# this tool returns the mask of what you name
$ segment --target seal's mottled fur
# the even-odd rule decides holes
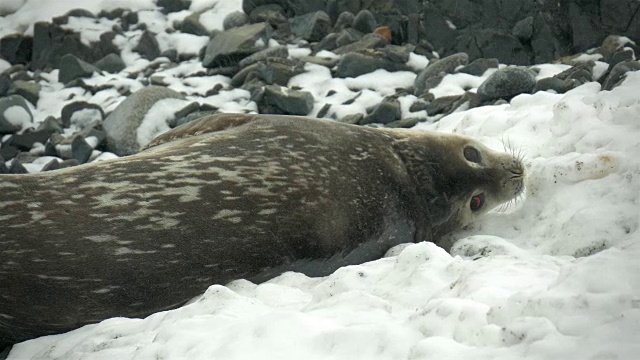
[[[285,271],[299,271],[311,276],[324,276],[345,265],[361,263],[381,257],[391,247],[399,243],[425,240],[437,242],[440,236],[468,223],[494,207],[517,196],[522,190],[523,165],[510,154],[493,152],[468,137],[425,132],[366,128],[307,118],[269,115],[226,114],[205,118],[176,129],[158,138],[149,149],[132,156],[46,173],[0,176],[0,338],[5,344],[72,329],[115,316],[138,317],[179,306],[211,285],[244,278],[260,283]],[[462,151],[469,145],[480,153],[482,162],[469,162]],[[482,209],[470,211],[469,200],[478,193],[484,193]]]

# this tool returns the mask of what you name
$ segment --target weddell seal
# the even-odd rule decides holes
[[[136,155],[49,172],[20,175],[0,175],[0,337],[4,345],[47,334],[59,333],[115,316],[140,317],[180,306],[213,284],[222,284],[242,278],[261,283],[286,271],[298,271],[310,276],[325,276],[344,265],[357,264],[380,258],[391,247],[404,242],[438,241],[442,235],[468,224],[496,206],[514,199],[523,191],[524,169],[521,160],[511,154],[494,152],[471,138],[451,134],[362,127],[311,118],[271,115],[218,114],[178,127],[155,139],[149,147]]]

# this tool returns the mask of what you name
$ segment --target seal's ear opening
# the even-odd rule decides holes
[[[485,202],[485,195],[484,193],[480,193],[471,197],[470,203],[470,207],[471,211],[475,212],[479,210],[484,206]]]

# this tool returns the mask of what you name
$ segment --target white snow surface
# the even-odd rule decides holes
[[[449,253],[429,242],[401,245],[391,250],[385,258],[365,264],[345,267],[324,278],[310,278],[298,273],[286,273],[259,286],[242,279],[226,285],[212,285],[206,293],[179,309],[157,313],[144,319],[113,318],[63,334],[38,338],[15,345],[8,359],[150,359],[450,359],[637,359],[640,352],[640,88],[640,72],[629,73],[624,83],[611,91],[602,91],[597,83],[587,83],[565,94],[540,93],[516,96],[509,104],[471,109],[416,125],[411,131],[439,131],[471,135],[494,149],[523,152],[528,173],[525,199],[508,210],[492,212],[482,220],[450,236],[453,246]],[[352,79],[332,79],[327,68],[307,63],[306,72],[291,79],[289,84],[311,92],[316,100],[312,116],[326,103],[332,104],[330,115],[341,116],[362,112],[399,88],[411,85],[416,74],[409,72],[391,73],[381,70]],[[57,83],[57,71],[41,73],[43,90],[33,117],[36,124],[50,114],[57,115],[68,102],[82,100],[99,104],[108,112],[124,99],[117,89],[139,90],[142,83],[125,77],[145,68],[151,63],[131,52],[130,39],[120,38],[127,67],[121,74],[98,74],[86,82],[116,86],[93,94]],[[257,111],[246,90],[228,90],[229,77],[207,76],[198,62],[186,62],[176,67],[160,68],[157,73],[169,87],[186,93],[188,100],[211,104],[229,112]],[[75,1],[26,0],[24,7],[0,20],[0,36],[8,31],[27,31],[31,24],[81,6],[92,11],[119,6],[147,10],[146,18],[159,28],[165,26],[152,1]],[[475,90],[491,71],[481,77],[460,74],[448,77],[431,92],[440,97]],[[239,9],[240,0],[193,0],[190,11],[217,10],[221,21],[224,14]],[[150,121],[141,135],[145,139],[166,128],[165,117],[160,123]],[[539,65],[541,78],[566,70],[566,65]],[[415,96],[400,96],[404,117],[424,115],[407,111]],[[189,102],[159,104],[157,110],[174,110]],[[203,97],[217,83],[224,87],[217,95]],[[410,62],[418,69],[428,63],[415,55]],[[202,38],[174,37],[178,42],[202,42]],[[111,153],[95,154],[95,161],[116,157]],[[32,167],[44,166],[44,159]]]

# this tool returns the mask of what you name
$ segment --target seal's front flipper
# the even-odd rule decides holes
[[[193,136],[221,131],[240,126],[255,120],[257,114],[225,113],[221,113],[203,117],[177,127],[169,131],[158,136],[148,144],[141,149],[144,150],[169,142]]]

